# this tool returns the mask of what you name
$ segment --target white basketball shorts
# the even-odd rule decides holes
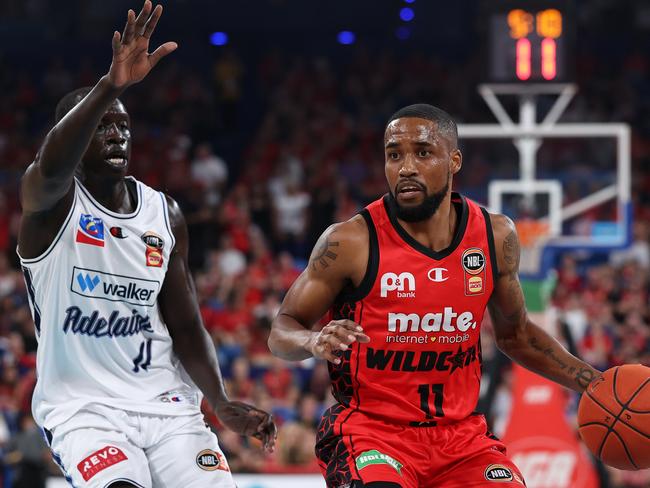
[[[119,410],[100,405],[91,405],[80,411],[70,419],[46,434],[55,460],[61,468],[69,483],[75,488],[106,488],[117,481],[125,481],[142,488],[164,488],[173,487],[196,488],[236,488],[225,457],[218,444],[217,436],[204,424],[202,415],[180,416],[153,415]]]

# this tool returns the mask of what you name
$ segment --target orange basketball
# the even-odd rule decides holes
[[[578,411],[578,422],[580,435],[593,454],[599,458],[606,464],[620,469],[633,470],[650,468],[650,368],[639,364],[630,364],[612,368],[604,372],[602,378],[591,383],[581,398]]]

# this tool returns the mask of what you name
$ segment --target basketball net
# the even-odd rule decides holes
[[[536,219],[528,217],[524,217],[514,220],[520,243],[521,257],[519,271],[524,274],[533,274],[539,271],[543,250],[550,236],[550,228],[548,219]]]

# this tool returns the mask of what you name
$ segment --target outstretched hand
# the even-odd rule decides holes
[[[128,11],[126,25],[122,34],[115,30],[112,41],[113,58],[108,75],[110,82],[117,88],[123,89],[142,80],[161,59],[175,50],[178,45],[174,42],[166,42],[157,48],[153,53],[149,54],[149,42],[163,9],[161,5],[157,5],[152,12],[152,4],[150,0],[146,0],[137,18],[133,10]]]
[[[221,423],[233,431],[241,435],[255,437],[261,441],[265,450],[272,452],[274,449],[277,436],[277,428],[270,414],[245,403],[237,401],[228,401],[216,407],[215,411]]]

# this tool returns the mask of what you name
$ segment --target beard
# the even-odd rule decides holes
[[[444,188],[439,191],[429,195],[427,194],[424,200],[419,205],[412,207],[404,207],[399,204],[393,191],[389,193],[389,197],[396,211],[397,218],[406,222],[420,222],[428,219],[434,215],[440,206],[449,189],[450,178],[448,178]]]

